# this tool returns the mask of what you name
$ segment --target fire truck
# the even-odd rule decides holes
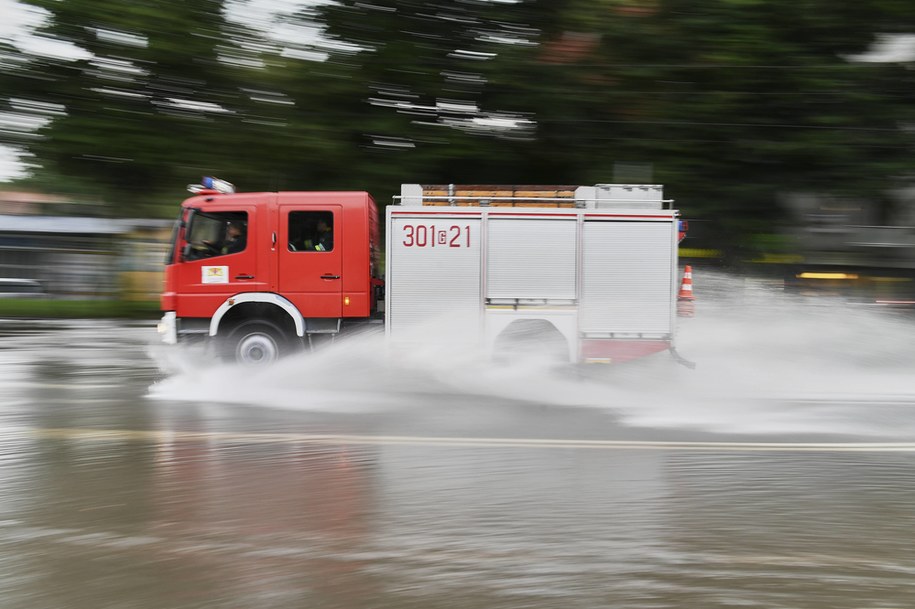
[[[674,350],[678,276],[677,244],[684,236],[679,215],[658,185],[602,184],[594,186],[505,186],[404,184],[385,214],[384,276],[379,207],[368,192],[278,192],[238,193],[228,182],[206,177],[201,184],[188,186],[194,195],[182,203],[166,262],[160,331],[166,343],[203,341],[224,359],[249,364],[266,363],[368,326],[380,330],[395,349],[431,342],[449,348],[480,349],[497,357],[536,353],[570,363],[618,362]]]

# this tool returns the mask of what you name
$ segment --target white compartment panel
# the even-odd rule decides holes
[[[673,242],[671,222],[585,221],[583,236],[583,281],[580,311],[580,330],[586,333],[671,333],[673,272],[672,252]]]
[[[406,335],[416,332],[423,338],[446,335],[474,339],[478,336],[481,320],[481,222],[479,218],[392,217],[388,225],[387,294],[387,330],[390,335],[405,338],[419,338]]]
[[[487,298],[530,299],[562,299],[571,300],[576,297],[576,241],[577,221],[573,218],[517,219],[491,218],[488,224],[487,263]]]

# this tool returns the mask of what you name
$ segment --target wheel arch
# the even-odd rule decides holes
[[[261,319],[271,321],[275,323],[286,332],[293,331],[299,337],[303,337],[305,332],[305,322],[303,317],[296,307],[287,299],[277,294],[252,292],[240,294],[227,299],[220,306],[210,320],[209,336],[214,337],[220,334],[226,334],[239,324],[249,320]]]
[[[525,316],[502,320],[491,337],[490,348],[494,355],[513,344],[532,347],[536,344],[548,347],[550,351],[568,361],[574,361],[574,336],[568,336],[562,323],[556,324],[555,320],[539,316]]]

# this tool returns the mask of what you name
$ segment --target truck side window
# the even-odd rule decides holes
[[[334,223],[333,213],[329,211],[291,211],[288,218],[289,233],[288,250],[295,252],[328,252],[333,250],[334,244]]]
[[[194,215],[186,235],[187,247],[185,256],[187,260],[195,260],[237,253],[242,251],[246,248],[247,236],[247,212],[199,212]]]

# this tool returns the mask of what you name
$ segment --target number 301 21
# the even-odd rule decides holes
[[[453,248],[470,247],[471,243],[470,226],[452,225],[446,228],[430,225],[420,225],[404,224],[403,229],[403,239],[402,243],[404,247],[448,247]]]

